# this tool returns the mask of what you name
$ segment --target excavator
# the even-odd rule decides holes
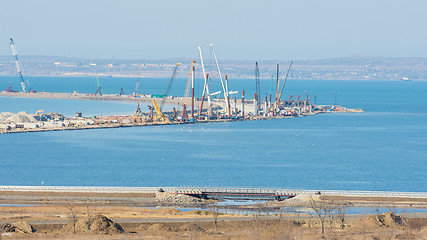
[[[43,121],[44,115],[44,109],[43,109],[36,111],[36,113],[35,114],[39,116],[39,120],[42,121]]]

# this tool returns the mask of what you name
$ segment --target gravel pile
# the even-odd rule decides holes
[[[36,123],[39,121],[31,114],[26,113],[28,112],[20,112],[16,114],[8,112],[3,112],[1,113],[0,114],[0,123]]]
[[[75,226],[73,222],[68,223],[64,228],[65,233],[66,232],[73,232],[74,230],[78,233],[84,233],[101,234],[120,233],[124,232],[123,228],[119,224],[114,222],[105,216],[101,215],[99,215],[92,219],[90,222],[88,218],[80,218],[76,221]]]
[[[4,232],[8,232],[25,233],[31,233],[35,232],[35,230],[32,225],[24,221],[25,222],[17,222],[10,224],[6,224],[0,229],[3,230]]]
[[[159,202],[174,203],[196,203],[201,202],[201,199],[194,197],[186,195],[180,194],[175,194],[163,192],[157,192],[156,195],[155,200]]]

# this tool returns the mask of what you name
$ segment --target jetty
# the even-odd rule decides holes
[[[194,105],[203,103],[203,100],[191,101],[191,98],[179,97],[170,97],[161,102],[173,106],[177,106],[181,105],[182,109],[178,110],[174,107],[173,111],[163,112],[157,101],[158,99],[145,96],[141,97],[106,95],[98,96],[87,94],[45,93],[33,93],[1,92],[0,96],[38,98],[54,98],[88,100],[117,101],[129,101],[138,103],[136,110],[133,114],[127,115],[99,116],[82,116],[82,113],[77,112],[74,116],[65,116],[60,113],[46,113],[42,109],[33,114],[24,112],[14,113],[6,112],[0,113],[0,134],[12,133],[78,130],[131,127],[175,125],[182,124],[212,123],[242,121],[275,119],[299,117],[309,116],[322,113],[331,113],[342,112],[347,113],[364,112],[360,109],[350,109],[336,105],[315,105],[306,100],[299,99],[282,101],[280,103],[280,107],[274,105],[270,102],[264,102],[264,107],[260,108],[255,99],[251,100],[242,99],[238,101],[234,100],[234,106],[229,108],[230,114],[227,114],[224,102],[219,99],[211,99],[211,104],[201,110],[195,111]],[[150,103],[154,106],[149,105],[149,111],[142,112],[139,104],[143,102]],[[190,110],[187,110],[187,104],[193,105]]]

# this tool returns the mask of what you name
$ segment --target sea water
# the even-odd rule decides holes
[[[379,81],[313,81],[289,80],[286,86],[284,97],[309,94],[313,103],[316,95],[317,104],[334,104],[336,95],[337,103],[347,107],[364,109],[366,113],[327,113],[306,117],[257,121],[127,128],[13,134],[0,135],[0,185],[47,185],[118,186],[213,186],[312,189],[411,191],[427,192],[427,82]],[[83,109],[88,113],[95,112],[103,114],[120,113],[133,113],[136,103],[128,103],[43,99],[4,98],[0,99],[0,111],[17,112],[22,110],[33,112],[41,108],[61,111],[61,105],[70,113]],[[75,78],[30,78],[31,82],[45,81],[50,91],[72,91],[66,87]],[[255,85],[253,80],[230,80],[230,89],[245,89],[249,100]],[[150,81],[154,88],[160,89],[167,85],[168,79],[145,79],[146,85]],[[172,94],[182,93],[186,81],[181,78],[181,84],[173,85]],[[124,80],[111,78],[111,92],[120,87]],[[269,80],[261,82],[261,92],[268,92]],[[95,80],[80,78],[82,82]],[[58,85],[52,87],[49,81]],[[129,79],[133,84],[136,79]]]

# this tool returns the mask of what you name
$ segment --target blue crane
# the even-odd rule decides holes
[[[16,48],[15,48],[13,39],[11,37],[10,40],[10,44],[12,51],[13,55],[15,58],[16,67],[18,72],[20,76],[21,81],[21,85],[23,92],[23,93],[27,93],[26,88],[24,80],[22,73],[22,68],[19,61],[17,54]]]

